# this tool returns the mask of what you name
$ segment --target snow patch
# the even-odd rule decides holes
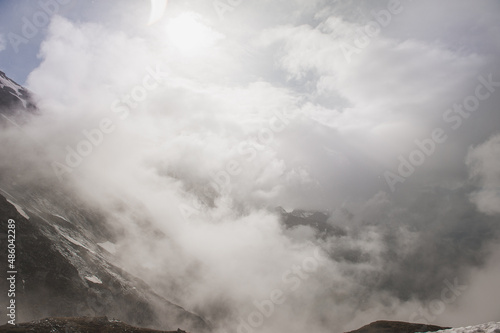
[[[85,279],[93,283],[98,284],[102,284],[102,282],[99,278],[94,275],[90,276],[85,276]]]
[[[63,235],[64,237],[72,243],[81,247],[87,248],[85,246],[76,240],[69,236],[65,235]]]
[[[85,249],[94,254],[96,253],[78,241],[71,237],[63,233],[59,230],[59,231],[63,236],[65,238],[72,243]]]
[[[27,104],[26,100],[25,100],[21,97],[23,88],[15,83],[11,80],[6,77],[0,76],[0,88],[1,88],[7,87],[13,90],[15,92],[8,92],[12,95],[20,100],[25,108],[26,108]]]
[[[484,333],[500,333],[500,322],[490,322],[488,323],[471,326],[459,328],[454,328],[445,330],[437,331],[440,333],[475,333],[479,332]]]
[[[7,78],[0,77],[0,88],[4,88],[6,86],[10,88],[19,94],[20,94],[20,90],[23,89],[22,87],[14,83],[14,82]],[[16,97],[18,97],[17,95]]]
[[[97,243],[97,245],[109,252],[113,254],[117,253],[116,252],[116,245],[114,243],[107,241],[103,243]]]
[[[14,206],[19,213],[20,214],[25,218],[27,219],[31,219],[30,218],[22,208],[22,207],[11,201],[12,200],[7,199],[8,202]]]
[[[68,222],[70,222],[68,219],[58,214],[50,214],[52,215],[59,218],[64,220]]]

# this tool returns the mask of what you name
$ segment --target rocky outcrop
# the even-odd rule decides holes
[[[376,321],[357,330],[351,331],[346,333],[405,333],[428,332],[433,332],[450,328],[448,327],[441,327],[433,325],[413,323],[402,322],[396,321]]]

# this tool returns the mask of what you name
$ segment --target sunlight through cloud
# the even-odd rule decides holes
[[[188,12],[189,13],[184,13],[172,19],[166,27],[167,34],[169,42],[173,46],[179,51],[185,55],[194,55],[195,53],[211,46],[217,41],[223,38],[223,35],[213,30],[202,23],[200,15]]]

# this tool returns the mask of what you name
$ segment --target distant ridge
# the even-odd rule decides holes
[[[360,329],[352,331],[345,333],[405,333],[428,332],[433,332],[451,328],[449,327],[443,327],[432,325],[415,323],[411,323],[395,321],[377,321],[362,327]]]

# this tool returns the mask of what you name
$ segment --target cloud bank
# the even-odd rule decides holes
[[[19,153],[4,164],[22,185],[37,183],[64,189],[104,212],[108,223],[120,231],[116,241],[120,264],[152,285],[161,294],[205,316],[223,331],[346,331],[378,319],[410,320],[458,326],[485,319],[469,310],[472,302],[495,284],[485,276],[498,249],[490,245],[498,239],[498,163],[499,47],[495,33],[500,11],[494,0],[479,4],[466,2],[361,2],[295,1],[280,6],[281,15],[270,15],[278,4],[259,1],[240,5],[225,13],[222,21],[212,7],[190,15],[212,40],[185,51],[178,48],[168,29],[170,16],[150,27],[121,30],[121,23],[78,22],[55,15],[40,50],[41,64],[30,73],[27,84],[39,97],[40,114],[20,130],[13,128],[1,134],[8,144],[1,150],[4,157]],[[345,230],[345,235],[317,239],[311,227],[283,228],[275,207],[328,211],[328,222]],[[414,170],[392,189],[385,178],[386,171],[398,176],[412,166]],[[420,143],[428,142],[437,128],[448,138],[426,151]],[[476,109],[472,104],[478,85],[481,97]],[[412,163],[416,156],[425,156],[422,163]],[[272,312],[268,301],[274,298]]]

